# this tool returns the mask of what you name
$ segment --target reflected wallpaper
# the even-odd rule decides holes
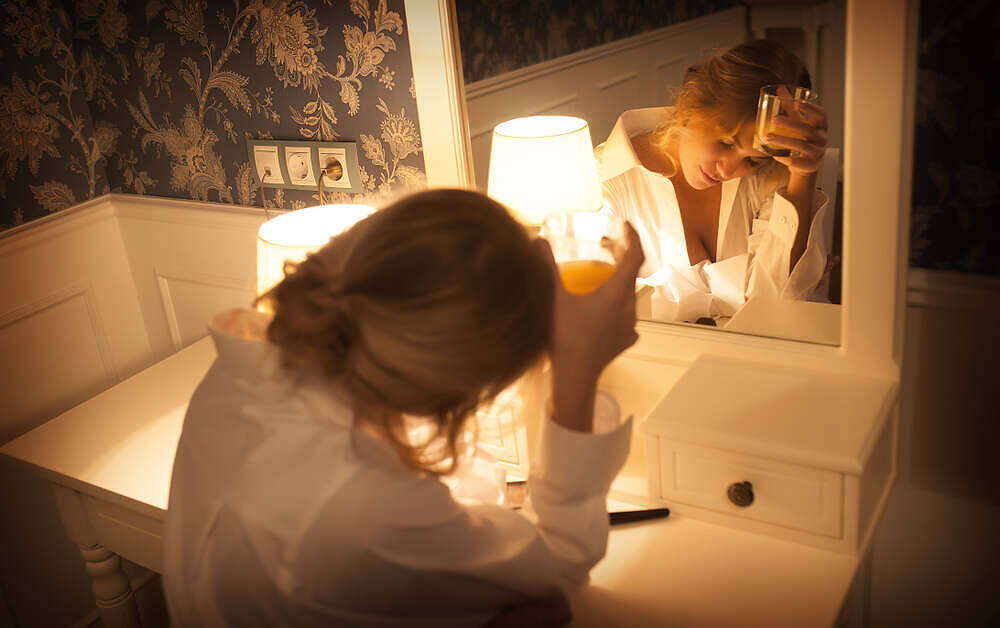
[[[120,0],[9,0],[0,9],[0,63],[0,204],[0,228],[11,228],[110,191],[289,209],[312,204],[316,193],[271,188],[260,191],[253,177],[245,145],[248,138],[358,141],[361,176],[367,196],[386,194],[399,188],[422,186],[425,180],[403,0],[149,0],[143,3]]]
[[[647,31],[692,19],[739,5],[738,0],[596,0],[592,2],[581,2],[577,0],[455,0],[465,82],[473,82]]]
[[[922,0],[921,5],[914,161],[911,266],[979,274],[1000,275],[1000,172],[997,149],[1000,144],[1000,110],[993,72],[1000,60],[1000,41],[996,34],[1000,24],[1000,8],[995,2],[982,0],[958,5],[947,0]]]

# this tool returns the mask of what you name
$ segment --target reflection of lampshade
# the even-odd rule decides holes
[[[603,201],[589,129],[587,122],[579,118],[564,116],[532,116],[506,121],[496,126],[493,131],[487,192],[491,197],[507,206],[527,225],[540,225],[548,215],[562,212],[600,209]]]
[[[343,232],[375,211],[372,206],[351,204],[332,204],[305,208],[277,216],[263,223],[258,231],[257,250],[257,293],[262,294],[284,278],[283,266],[285,261],[301,261],[307,254],[320,248],[328,242],[330,238]]]

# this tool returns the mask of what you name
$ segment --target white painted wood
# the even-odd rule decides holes
[[[730,452],[660,439],[660,458],[661,498],[669,502],[677,501],[717,511],[837,538],[842,535],[842,474],[794,465],[790,465]],[[735,505],[727,498],[727,489],[734,483],[751,482],[754,498],[753,503],[744,507]]]
[[[125,248],[106,196],[59,215],[32,223],[0,234],[0,267],[4,288],[0,293],[0,348],[6,358],[0,368],[0,396],[7,400],[0,424],[0,443],[19,434],[103,389],[152,361],[145,327],[135,295]]]
[[[704,355],[698,358],[653,411],[643,427],[645,431],[671,440],[744,453],[761,458],[820,469],[857,474],[862,472],[895,403],[896,383],[886,379],[862,378],[827,372],[769,366],[765,364]]]
[[[78,546],[87,571],[91,579],[92,590],[99,615],[104,625],[109,627],[136,628],[140,625],[133,592],[129,580],[123,571],[121,557],[100,544],[100,536],[91,525],[84,504],[84,496],[63,486],[55,485],[52,490],[66,533]]]
[[[857,558],[704,523],[673,512],[668,519],[612,529],[605,558],[591,571],[591,584],[571,598],[575,627],[616,628],[681,626],[686,627],[745,628],[787,626],[832,627],[857,567]]]
[[[409,32],[410,51],[417,98],[417,110],[421,136],[425,169],[429,186],[451,186],[466,187],[472,184],[472,167],[469,152],[469,130],[465,104],[461,59],[458,42],[454,0],[405,0],[406,21]]]
[[[31,428],[45,418],[62,409],[61,405],[73,403],[91,396],[116,378],[117,373],[109,355],[106,336],[100,319],[95,317],[89,285],[84,283],[53,292],[45,298],[3,315],[0,325],[0,354],[11,357],[0,362],[0,378],[7,392],[3,397],[5,417],[0,435],[0,441],[4,441]]]
[[[906,248],[909,208],[903,206],[902,189],[908,189],[912,173],[904,168],[904,111],[907,99],[906,71],[906,0],[893,0],[876,3],[853,1],[848,3],[847,22],[844,170],[844,257],[843,263],[844,343],[843,367],[853,372],[877,373],[898,380],[901,354],[897,335],[905,288],[902,277],[906,267]]]
[[[140,624],[133,593],[130,584],[121,567],[121,557],[99,545],[81,546],[80,551],[92,580],[92,588],[103,625],[109,628],[139,628]]]
[[[166,509],[174,455],[188,401],[196,386],[204,376],[215,354],[211,339],[205,338],[3,446],[0,453],[25,462],[54,482],[162,521]]]
[[[896,383],[890,380],[737,361],[731,358],[701,355],[686,370],[640,427],[645,434],[650,495],[674,507],[682,503],[684,512],[713,522],[851,554],[864,553],[895,477],[897,428]],[[751,481],[759,496],[770,495],[768,501],[742,509],[728,503],[726,490],[731,483]]]
[[[207,335],[207,323],[213,314],[234,307],[251,307],[256,291],[254,282],[247,278],[230,278],[204,273],[171,273],[157,269],[155,275],[174,350],[178,350]]]
[[[737,7],[584,50],[473,83],[465,86],[476,185],[483,190],[486,184],[492,129],[499,123],[515,117],[542,114],[559,114],[579,116],[588,121],[593,142],[597,144],[605,140],[621,112],[628,109],[667,104],[673,100],[668,88],[678,85],[688,66],[710,54],[715,49],[724,49],[746,40],[745,8]]]
[[[124,241],[134,285],[133,289],[140,306],[154,356],[160,359],[204,336],[208,319],[215,312],[231,307],[247,307],[253,300],[256,284],[256,232],[269,215],[262,209],[202,202],[116,194],[110,196]]]
[[[592,572],[591,584],[573,597],[577,626],[627,626],[678,625],[693,626],[772,626],[790,622],[806,625],[831,625],[849,585],[857,562],[854,558],[716,526],[674,513],[668,520],[613,529],[606,558]],[[67,530],[86,543],[93,539],[94,564],[113,573],[112,548],[131,561],[162,554],[162,529],[172,461],[187,400],[214,356],[210,340],[202,340],[0,449],[1,453],[31,466],[57,484],[56,492],[74,506],[62,509]],[[627,361],[620,372],[613,366],[603,383],[617,396],[628,399],[615,385],[630,386],[636,373],[651,371],[667,378],[679,368],[676,364]],[[121,591],[104,581],[100,586]],[[118,599],[105,591],[103,599]],[[647,392],[646,405],[653,405]]]

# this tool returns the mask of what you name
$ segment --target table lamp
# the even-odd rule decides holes
[[[603,199],[588,125],[585,120],[570,116],[540,115],[513,119],[497,125],[493,131],[487,190],[487,194],[510,209],[524,225],[538,227],[552,214],[602,209]]]
[[[322,247],[333,237],[343,232],[376,210],[371,206],[356,204],[330,204],[310,207],[282,214],[263,223],[258,230],[257,247],[257,294],[263,294],[284,278],[283,266],[286,261],[300,262],[310,253]]]

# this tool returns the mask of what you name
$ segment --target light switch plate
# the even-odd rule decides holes
[[[325,192],[337,192],[360,193],[364,191],[361,181],[356,142],[317,142],[282,140],[252,140],[247,140],[248,152],[257,183],[264,187],[318,191],[318,175],[331,159],[335,159],[343,165],[343,172],[339,180],[324,176],[323,187]]]

